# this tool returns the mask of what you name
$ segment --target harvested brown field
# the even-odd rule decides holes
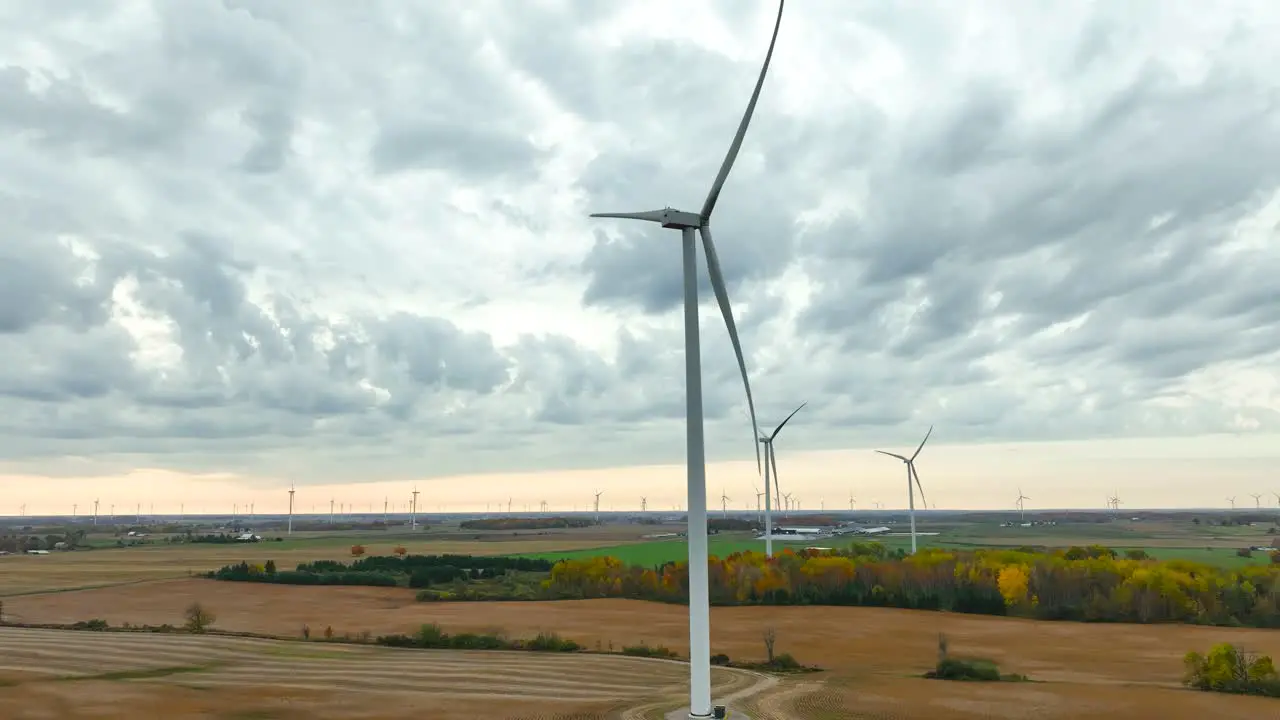
[[[1081,624],[875,608],[806,607],[713,608],[713,650],[739,660],[763,660],[762,633],[767,626],[777,629],[777,649],[828,671],[785,681],[773,691],[751,702],[754,718],[1054,718],[1129,719],[1137,717],[1250,719],[1280,715],[1280,700],[1196,693],[1179,687],[1182,656],[1189,650],[1204,650],[1221,641],[1280,658],[1280,633],[1264,630],[1174,625]],[[687,652],[686,611],[684,607],[625,600],[511,603],[417,603],[411,590],[384,588],[320,588],[182,580],[5,599],[5,615],[16,621],[62,623],[99,617],[113,624],[181,624],[183,608],[198,599],[218,613],[216,628],[295,636],[304,623],[316,631],[330,625],[340,634],[407,632],[426,622],[437,622],[449,632],[503,630],[515,638],[552,630],[590,647],[613,648],[645,642]],[[986,657],[999,663],[1003,671],[1027,674],[1035,682],[988,684],[947,683],[917,677],[934,663],[939,632],[947,633],[953,654]]]
[[[263,718],[555,718],[616,716],[626,708],[682,694],[688,670],[681,664],[646,659],[566,654],[404,650],[351,645],[288,642],[229,637],[0,628],[0,717],[9,718]],[[731,692],[754,684],[753,675],[718,669],[714,678],[721,692]]]
[[[133,582],[186,577],[242,561],[264,563],[270,559],[283,567],[324,559],[351,561],[350,546],[362,544],[368,555],[390,555],[397,545],[403,545],[411,553],[492,555],[515,552],[526,553],[566,551],[620,544],[637,539],[637,531],[633,530],[630,535],[565,531],[545,535],[497,536],[484,539],[447,539],[425,538],[419,541],[385,540],[377,538],[326,538],[321,541],[266,542],[247,544],[167,544],[58,553],[42,556],[17,555],[0,557],[0,597],[47,591],[95,587]]]

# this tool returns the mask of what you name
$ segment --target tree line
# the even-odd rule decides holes
[[[1280,567],[1274,564],[1228,569],[1182,560],[1156,561],[1138,551],[1124,558],[1109,548],[1095,545],[1052,551],[988,549],[969,551],[927,549],[909,557],[876,544],[855,544],[848,550],[783,552],[770,559],[754,551],[710,559],[710,602],[719,605],[776,604],[810,604],[895,607],[1062,620],[1134,622],[1179,622],[1234,626],[1280,627]],[[672,562],[653,568],[626,564],[611,556],[557,562],[544,584],[545,591],[560,597],[619,597],[686,603],[688,596],[687,562]]]
[[[302,585],[344,585],[424,588],[460,580],[476,580],[512,572],[548,572],[553,565],[547,560],[499,556],[437,555],[407,555],[405,556],[373,556],[360,558],[350,563],[326,560],[298,564],[294,570],[280,570],[272,559],[261,565],[242,562],[226,566],[205,575],[215,580]]]
[[[582,517],[506,517],[465,520],[460,523],[460,528],[472,530],[524,530],[547,529],[574,528],[588,527],[595,524],[594,519]]]

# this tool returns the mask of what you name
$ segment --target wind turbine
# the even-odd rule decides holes
[[[1021,521],[1025,523],[1025,515],[1024,500],[1028,500],[1032,498],[1024,495],[1019,486],[1018,495],[1015,505],[1021,515]]]
[[[1227,498],[1228,502],[1231,504],[1231,508],[1233,511],[1236,507],[1235,501],[1236,501],[1235,495],[1231,497]]]
[[[641,512],[643,513],[647,512],[647,498],[642,496],[641,499]]]
[[[73,509],[72,518],[74,519],[77,515],[78,508],[78,504],[73,503]]]
[[[755,492],[755,497],[757,505],[757,522],[762,522],[763,518],[761,498],[764,494],[760,491],[759,487],[753,484],[753,489]]]
[[[1271,493],[1276,497],[1278,505],[1279,507],[1280,505],[1280,493],[1273,493],[1275,492]]]
[[[334,522],[334,513],[335,501],[331,496],[330,519],[331,526]]]
[[[1255,498],[1255,504],[1257,509],[1261,508],[1260,498],[1263,496],[1260,494],[1251,494],[1251,496]]]
[[[417,500],[419,493],[418,489],[415,487],[411,494],[412,495],[411,512],[411,530],[416,530],[417,526],[416,518]]]
[[[596,491],[594,494],[594,522],[599,525],[599,505],[600,497],[603,491]]]
[[[849,499],[849,508],[851,512],[855,510],[855,502],[856,504],[855,498],[852,492],[850,492]]]
[[[725,493],[722,487],[721,503],[722,501],[722,517],[727,517],[727,502],[731,499]]]
[[[759,435],[759,442],[764,448],[765,508],[764,512],[766,547],[766,556],[772,558],[772,508],[770,502],[770,490],[771,474],[775,494],[780,492],[775,452],[772,444],[783,428],[808,402],[804,402],[793,411],[768,435]]]
[[[99,500],[95,498],[94,502],[93,525],[98,525],[99,509]]]
[[[924,493],[914,466],[914,461],[931,435],[933,426],[931,426],[915,452],[910,458],[900,455],[881,450],[875,452],[899,459],[907,466],[909,501],[909,510],[912,551],[913,555],[917,550],[917,535],[916,528],[913,478],[915,479],[915,487],[919,487],[923,502],[925,499]]]
[[[288,492],[289,498],[287,529],[287,534],[292,535],[292,521],[294,504],[295,488],[291,482],[291,487]]]
[[[710,629],[705,467],[699,331],[696,233],[701,235],[711,285],[720,307],[743,380],[752,426],[753,440],[759,437],[747,370],[720,264],[710,230],[711,218],[719,196],[739,152],[759,98],[778,36],[785,0],[780,0],[777,16],[766,55],[745,112],[700,212],[692,213],[667,208],[655,211],[623,213],[600,213],[592,216],[640,220],[659,223],[663,228],[680,230],[682,238],[686,375],[687,463],[689,582],[690,667],[690,718],[708,718],[712,717],[710,666]],[[756,446],[757,463],[760,468],[760,450]]]

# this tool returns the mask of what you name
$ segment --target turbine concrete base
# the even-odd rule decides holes
[[[711,715],[691,715],[689,707],[684,707],[668,713],[664,716],[665,720],[710,720],[715,716]],[[728,709],[725,717],[729,720],[750,720],[749,716],[742,712]]]

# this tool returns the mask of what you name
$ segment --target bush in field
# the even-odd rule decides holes
[[[393,551],[396,556],[402,557],[407,554],[407,549],[402,546],[397,545]]]
[[[1026,676],[1015,674],[1001,674],[996,663],[989,660],[977,658],[959,658],[950,656],[948,640],[944,634],[939,634],[938,643],[938,658],[934,669],[924,674],[925,678],[958,681],[973,681],[988,682],[1009,681],[1026,681]]]
[[[1238,649],[1231,644],[1223,643],[1214,646],[1206,656],[1196,652],[1190,652],[1183,658],[1186,671],[1183,682],[1190,687],[1205,691],[1280,697],[1280,679],[1271,658],[1265,655],[1258,655]]]
[[[362,557],[366,552],[366,548],[362,545],[358,544],[354,545],[350,548],[350,552],[353,557]]]

